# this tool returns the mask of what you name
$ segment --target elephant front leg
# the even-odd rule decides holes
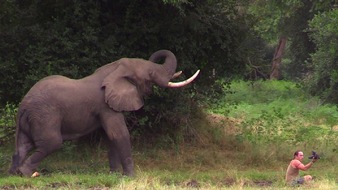
[[[121,160],[123,171],[123,175],[132,176],[134,176],[134,164],[131,153],[131,149],[129,133],[128,132],[128,137],[126,137],[118,142],[117,146],[118,148],[118,150],[121,156]]]
[[[117,137],[112,140],[111,141],[109,145],[109,152],[108,152],[110,167],[110,171],[112,172],[116,172],[118,171],[120,166],[122,165],[123,171],[123,175],[130,176],[134,176],[134,165],[131,153],[131,148],[129,132],[127,136],[123,135],[119,137]]]
[[[121,165],[121,159],[119,155],[119,151],[118,153],[117,148],[115,145],[115,142],[113,141],[109,141],[108,146],[108,156],[110,167],[110,171],[113,173],[118,172]]]
[[[109,156],[110,168],[112,172],[116,172],[122,163],[123,175],[132,176],[134,175],[134,165],[131,153],[131,148],[130,137],[123,115],[119,113],[118,114],[110,114],[105,117],[103,115],[103,127],[105,131],[110,142],[109,147]]]

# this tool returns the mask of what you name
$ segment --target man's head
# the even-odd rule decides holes
[[[300,160],[301,161],[304,157],[304,155],[302,151],[298,150],[294,153],[294,159]]]

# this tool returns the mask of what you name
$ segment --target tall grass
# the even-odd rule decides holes
[[[326,165],[334,170],[325,174],[333,178],[330,179],[338,181],[337,177],[332,177],[332,172],[336,174],[337,169],[338,137],[338,133],[337,129],[338,121],[338,113],[336,105],[323,104],[317,97],[313,97],[303,91],[301,87],[291,82],[283,81],[259,81],[253,82],[235,81],[230,86],[232,90],[216,103],[209,111],[212,113],[223,116],[232,120],[233,125],[225,124],[220,124],[219,127],[226,131],[233,130],[232,137],[235,141],[231,144],[242,152],[245,152],[245,156],[241,160],[247,165],[253,164],[263,166],[267,164],[277,164],[284,160],[287,162],[291,158],[294,151],[300,149],[309,154],[311,150],[315,150],[322,155],[321,164]],[[312,171],[317,175],[322,176],[324,166],[318,171]],[[323,180],[327,179],[324,176]]]

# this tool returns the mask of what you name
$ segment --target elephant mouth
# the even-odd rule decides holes
[[[197,70],[195,74],[186,80],[179,82],[170,82],[168,83],[168,87],[173,88],[183,87],[183,86],[187,85],[193,81],[198,75],[200,71],[201,70]],[[176,73],[175,73],[172,78],[175,78],[179,76],[182,72],[181,71]]]
[[[182,71],[178,71],[180,72],[177,72],[173,75],[171,79],[172,79],[176,78],[182,74]]]

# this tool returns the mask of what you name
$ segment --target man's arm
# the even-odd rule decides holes
[[[297,162],[294,162],[294,167],[304,171],[308,170],[313,164],[313,163],[317,161],[318,160],[314,159],[312,161],[305,165],[301,163],[301,162],[297,160]]]

